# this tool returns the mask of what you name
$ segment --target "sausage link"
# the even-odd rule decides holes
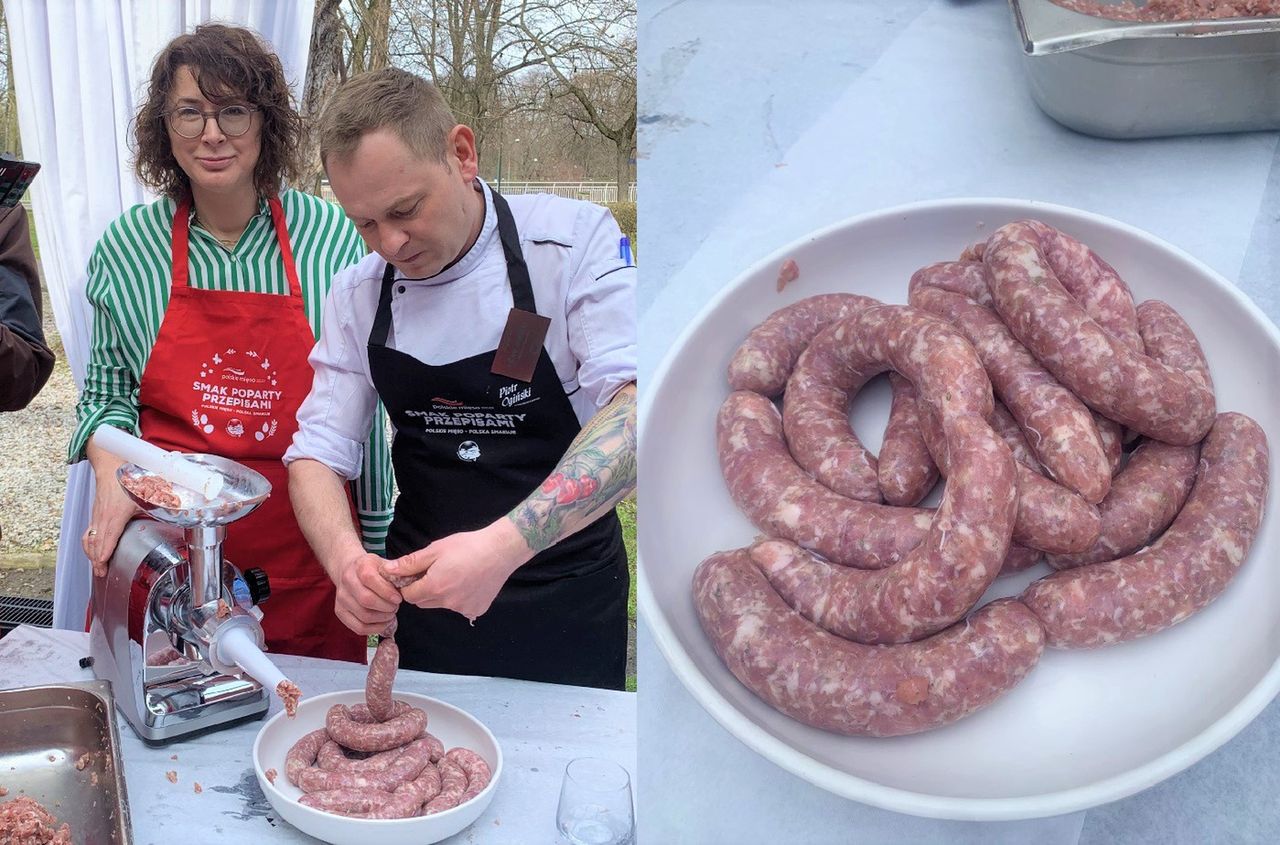
[[[428,732],[424,732],[422,738],[427,741],[430,752],[430,759],[432,763],[437,763],[445,755],[445,749],[441,740]]]
[[[878,503],[881,498],[879,486],[877,460],[863,445],[850,426],[847,412],[851,399],[881,368],[875,365],[863,372],[843,366],[841,351],[829,342],[821,342],[828,335],[825,330],[818,334],[798,359],[783,396],[783,430],[788,449],[799,465],[826,487],[839,494],[857,500]]]
[[[925,538],[935,512],[919,508],[900,508],[855,501],[835,494],[812,479],[796,465],[783,440],[780,416],[771,402],[755,393],[740,390],[727,397],[718,415],[717,433],[722,471],[733,500],[757,527],[769,535],[789,539],[833,562],[864,569],[878,569],[899,562]],[[1011,571],[1031,565],[1026,560],[1027,551],[1012,542],[1002,571]]]
[[[300,775],[298,785],[304,792],[325,791],[337,789],[374,789],[391,791],[402,784],[417,777],[430,762],[430,749],[428,741],[420,738],[405,745],[385,767],[360,771],[328,771],[318,767],[305,770]]]
[[[982,306],[995,310],[982,260],[985,249],[984,242],[973,245],[966,250],[960,261],[939,263],[925,267],[913,274],[909,286],[908,302],[921,287],[930,287],[964,296]],[[1093,421],[1112,475],[1114,475],[1121,461],[1123,444],[1123,430],[1120,424],[1092,412]]]
[[[942,262],[929,265],[916,271],[912,276],[908,285],[908,302],[917,297],[921,289],[932,288],[963,296],[984,307],[992,308],[993,304],[986,279],[984,267],[980,260],[963,260]]]
[[[435,798],[442,790],[442,777],[439,769],[432,760],[415,779],[402,784],[394,790],[397,794],[406,793],[415,796],[416,805],[418,808]]]
[[[287,752],[285,770],[288,781],[298,786],[298,779],[302,772],[314,764],[321,748],[328,739],[328,735],[325,729],[317,729],[301,737]]]
[[[1114,338],[1136,352],[1143,352],[1144,344],[1140,334],[1133,296],[1126,283],[1110,265],[1083,243],[1041,221],[1031,220],[1026,224],[1037,236],[1047,262],[1062,286],[1090,317]]]
[[[854,294],[826,294],[810,297],[776,311],[751,332],[735,353],[728,367],[728,380],[732,390],[749,390],[770,397],[778,396],[783,390],[798,358],[814,336],[826,326],[876,301]]]
[[[1260,523],[1267,493],[1269,454],[1265,434],[1255,421],[1240,413],[1219,414],[1201,449],[1200,464],[1191,494],[1171,526],[1153,545],[1127,557],[1058,572],[1029,586],[1021,598],[1044,623],[1048,645],[1058,648],[1094,648],[1143,637],[1177,624],[1208,604],[1222,592],[1247,555]]]
[[[911,304],[939,316],[958,328],[974,347],[991,381],[993,390],[1027,434],[1029,444],[1049,476],[1093,503],[1101,502],[1110,486],[1111,472],[1089,409],[1043,367],[1013,335],[995,312],[959,294],[920,284],[910,295]]]
[[[1149,440],[1138,447],[1123,470],[1116,476],[1111,492],[1099,507],[1101,526],[1099,537],[1092,548],[1081,554],[1048,557],[1049,566],[1059,570],[1114,559],[1131,554],[1150,542],[1166,529],[1183,506],[1194,482],[1199,456],[1199,444],[1180,446]],[[1140,333],[1147,353],[1156,360],[1192,375],[1211,388],[1207,362],[1192,332],[1172,308],[1158,301],[1148,301],[1138,306],[1137,315]]]
[[[363,759],[352,759],[347,757],[339,744],[331,740],[327,740],[319,751],[315,765],[324,770],[334,772],[353,772],[362,773],[383,770],[402,753],[402,748],[395,748],[380,752]]]
[[[1089,316],[1069,293],[1047,264],[1036,230],[1025,221],[1001,227],[988,242],[983,258],[995,307],[1016,338],[1051,372],[1093,409],[1147,436],[1183,446],[1199,441],[1214,422],[1214,394],[1192,378],[1160,363],[1116,338]]]
[[[717,442],[722,472],[732,499],[758,528],[771,536],[784,537],[817,552],[833,562],[860,568],[881,568],[897,562],[924,538],[932,518],[925,509],[892,507],[857,501],[838,495],[817,482],[796,464],[785,443],[780,413],[768,399],[754,392],[738,391],[728,395],[717,416]]]
[[[491,770],[487,762],[475,751],[460,747],[455,747],[447,752],[445,758],[451,760],[463,770],[467,779],[467,787],[460,799],[458,804],[464,803],[479,794],[489,784],[491,777]]]
[[[877,571],[864,571],[830,565],[788,542],[771,540],[754,547],[750,554],[788,604],[821,627],[844,638],[867,644],[901,643],[921,639],[950,625],[971,609],[998,574],[1008,549],[1016,507],[1012,456],[980,417],[960,417],[952,421],[950,447],[954,470],[926,539],[897,565]]]
[[[348,714],[352,721],[362,724],[373,724],[377,722],[373,717],[366,703],[358,703],[350,706]],[[396,700],[392,704],[391,719],[403,715],[413,709],[406,701]]]
[[[375,789],[342,788],[308,793],[298,799],[300,804],[326,812],[350,817],[390,819],[411,817],[417,814],[421,803],[413,801],[413,795],[403,795]]]
[[[1101,529],[1098,539],[1088,551],[1070,555],[1051,555],[1046,558],[1050,566],[1059,570],[1115,559],[1133,553],[1151,541],[1169,526],[1183,506],[1194,482],[1199,456],[1199,445],[1179,446],[1148,440],[1138,447],[1123,470],[1114,479],[1111,493],[1099,506]]]
[[[793,611],[769,584],[745,550],[717,553],[701,563],[694,576],[694,601],[699,620],[718,655],[735,677],[769,705],[804,724],[848,735],[893,736],[920,732],[951,723],[993,702],[1017,684],[1036,663],[1043,649],[1043,633],[1035,617],[1017,601],[1002,599],[981,608],[969,618],[925,640],[903,645],[869,646],[850,642],[828,633]]]
[[[1123,427],[1118,423],[1103,416],[1094,411],[1093,416],[1096,428],[1113,477],[1119,468],[1122,460],[1125,440]]]
[[[1010,449],[1016,461],[1037,474],[1044,475],[1044,471],[1027,441],[1025,434],[1003,403],[996,401],[990,422],[993,429]]]
[[[393,708],[392,691],[395,676],[399,662],[399,649],[393,637],[383,637],[379,642],[368,668],[366,680],[366,701],[370,714],[376,722],[384,722],[391,718]]]
[[[939,478],[939,473],[924,443],[921,433],[914,385],[896,372],[889,372],[892,394],[891,410],[878,457],[877,474],[880,493],[888,504],[896,506],[915,506],[933,489]]]
[[[368,724],[355,721],[346,705],[337,704],[330,708],[326,717],[326,728],[331,738],[343,746],[353,750],[374,752],[387,750],[404,744],[421,735],[427,724],[427,716],[421,709],[413,708],[385,722]]]
[[[1196,380],[1208,390],[1213,391],[1213,384],[1207,361],[1196,337],[1183,318],[1168,304],[1158,300],[1147,300],[1137,307],[1138,326],[1147,355]]]
[[[1014,523],[1012,539],[1015,544],[1052,553],[1071,553],[1086,550],[1096,541],[1100,531],[1100,519],[1097,508],[1087,502],[1078,494],[1036,473],[1021,463],[1015,463],[1017,491],[1017,515]],[[948,477],[949,459],[940,424],[931,413],[923,413],[922,418],[924,438],[944,477]]]
[[[301,771],[297,784],[306,793],[340,790],[361,790],[390,791],[403,781],[390,775],[389,769],[360,771],[329,771],[314,766]]]
[[[948,421],[972,416],[976,427],[964,456],[967,461],[987,452],[989,463],[1006,451],[984,420],[992,408],[991,386],[972,347],[953,327],[913,307],[894,305],[871,306],[822,330],[805,351],[787,387],[782,409],[783,427],[797,461],[805,462],[804,453],[795,447],[810,433],[809,443],[823,443],[822,455],[841,455],[832,434],[842,430],[842,438],[860,448],[847,417],[848,398],[872,376],[889,369],[906,377],[919,393],[918,406],[939,408]],[[948,504],[959,495],[953,486],[943,496],[942,513],[948,513]],[[1005,506],[999,492],[986,502],[993,512]],[[1005,542],[990,549],[998,563],[1008,549]],[[807,467],[823,481],[825,465]],[[995,478],[990,488],[1001,490]],[[979,445],[978,432],[985,433]]]
[[[430,815],[450,809],[458,805],[461,801],[467,787],[467,778],[463,769],[454,760],[450,760],[447,756],[438,763],[442,781],[441,791],[423,807],[423,815]]]

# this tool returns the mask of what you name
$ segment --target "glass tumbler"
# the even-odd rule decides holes
[[[597,758],[576,758],[566,766],[557,811],[557,824],[560,831],[573,845],[628,845],[634,841],[635,826],[632,794],[629,774],[624,768],[608,760]]]

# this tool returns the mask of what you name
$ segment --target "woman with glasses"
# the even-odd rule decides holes
[[[210,23],[172,41],[157,57],[135,127],[137,178],[163,195],[159,201],[130,209],[107,228],[90,258],[86,294],[94,310],[92,346],[68,460],[88,459],[94,469],[97,493],[82,544],[96,576],[104,575],[120,535],[137,510],[114,478],[122,460],[95,445],[93,434],[102,425],[115,425],[167,450],[219,454],[259,471],[272,483],[272,494],[257,510],[228,529],[224,552],[240,568],[259,567],[269,574],[270,599],[263,607],[267,646],[273,651],[364,662],[367,644],[334,617],[334,587],[310,551],[291,510],[282,457],[297,427],[296,413],[314,378],[306,357],[317,339],[325,296],[333,274],[364,256],[362,241],[337,205],[281,186],[295,175],[301,126],[279,60],[248,30]],[[352,510],[367,550],[381,553],[390,512],[390,466],[382,425],[376,425],[363,451],[363,473],[353,484]]]

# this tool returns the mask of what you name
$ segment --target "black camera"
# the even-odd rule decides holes
[[[7,153],[0,153],[0,208],[11,208],[18,203],[40,169],[40,165],[33,162],[27,162],[19,160]]]

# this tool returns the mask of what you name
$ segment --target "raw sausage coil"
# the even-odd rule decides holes
[[[892,400],[888,424],[885,431],[877,462],[877,475],[880,492],[886,503],[896,506],[915,506],[933,489],[940,477],[922,437],[915,388],[911,381],[892,371],[889,376],[892,393]]]
[[[870,646],[849,642],[819,628],[789,608],[743,550],[714,554],[699,565],[694,577],[694,601],[699,620],[720,659],[740,682],[772,707],[805,724],[847,735],[892,736],[915,733],[949,724],[996,700],[1019,682],[1036,663],[1043,649],[1043,634],[1036,618],[1019,602],[1003,599],[984,606],[965,620],[927,639],[903,645]]]
[[[1079,303],[1070,295],[1048,265],[1036,229],[1026,222],[1004,225],[989,239],[983,256],[994,306],[1014,335],[1058,380],[1072,389],[1087,404],[1107,417],[1154,439],[1186,446],[1199,441],[1213,424],[1215,411],[1213,393],[1193,378],[1164,365],[1113,336],[1086,313]]]
[[[1094,504],[1101,501],[1109,488],[1111,473],[1093,418],[1088,408],[1037,362],[1030,352],[1017,341],[993,311],[957,293],[917,284],[910,295],[911,304],[937,315],[957,327],[973,345],[991,381],[995,394],[1005,405],[1027,435],[1027,441],[1049,476]]]
[[[770,397],[776,396],[782,392],[798,358],[814,336],[826,326],[877,301],[853,294],[824,294],[810,297],[776,311],[751,332],[732,357],[728,370],[728,380],[732,390],[749,390]]]
[[[1162,533],[1181,510],[1194,482],[1199,456],[1199,444],[1181,447],[1148,439],[1139,446],[1113,483],[1111,491],[1100,505],[1101,528],[1099,537],[1091,549],[1079,554],[1048,556],[1048,564],[1058,570],[1119,558],[1137,551]],[[1149,301],[1137,307],[1139,330],[1147,352],[1152,357],[1199,380],[1207,387],[1212,387],[1207,362],[1191,330],[1173,309],[1161,302]]]
[[[1044,623],[1048,645],[1057,648],[1092,648],[1143,637],[1179,623],[1209,603],[1221,593],[1247,555],[1259,525],[1267,493],[1269,453],[1265,435],[1257,423],[1241,413],[1221,413],[1201,448],[1200,466],[1192,492],[1172,525],[1154,544],[1128,557],[1058,572],[1029,586],[1021,598]]]
[[[387,750],[404,744],[421,735],[426,727],[427,719],[425,712],[420,709],[411,707],[401,714],[381,723],[363,723],[355,720],[346,705],[336,704],[329,709],[326,718],[326,728],[330,737],[341,745],[352,750],[374,752]]]

